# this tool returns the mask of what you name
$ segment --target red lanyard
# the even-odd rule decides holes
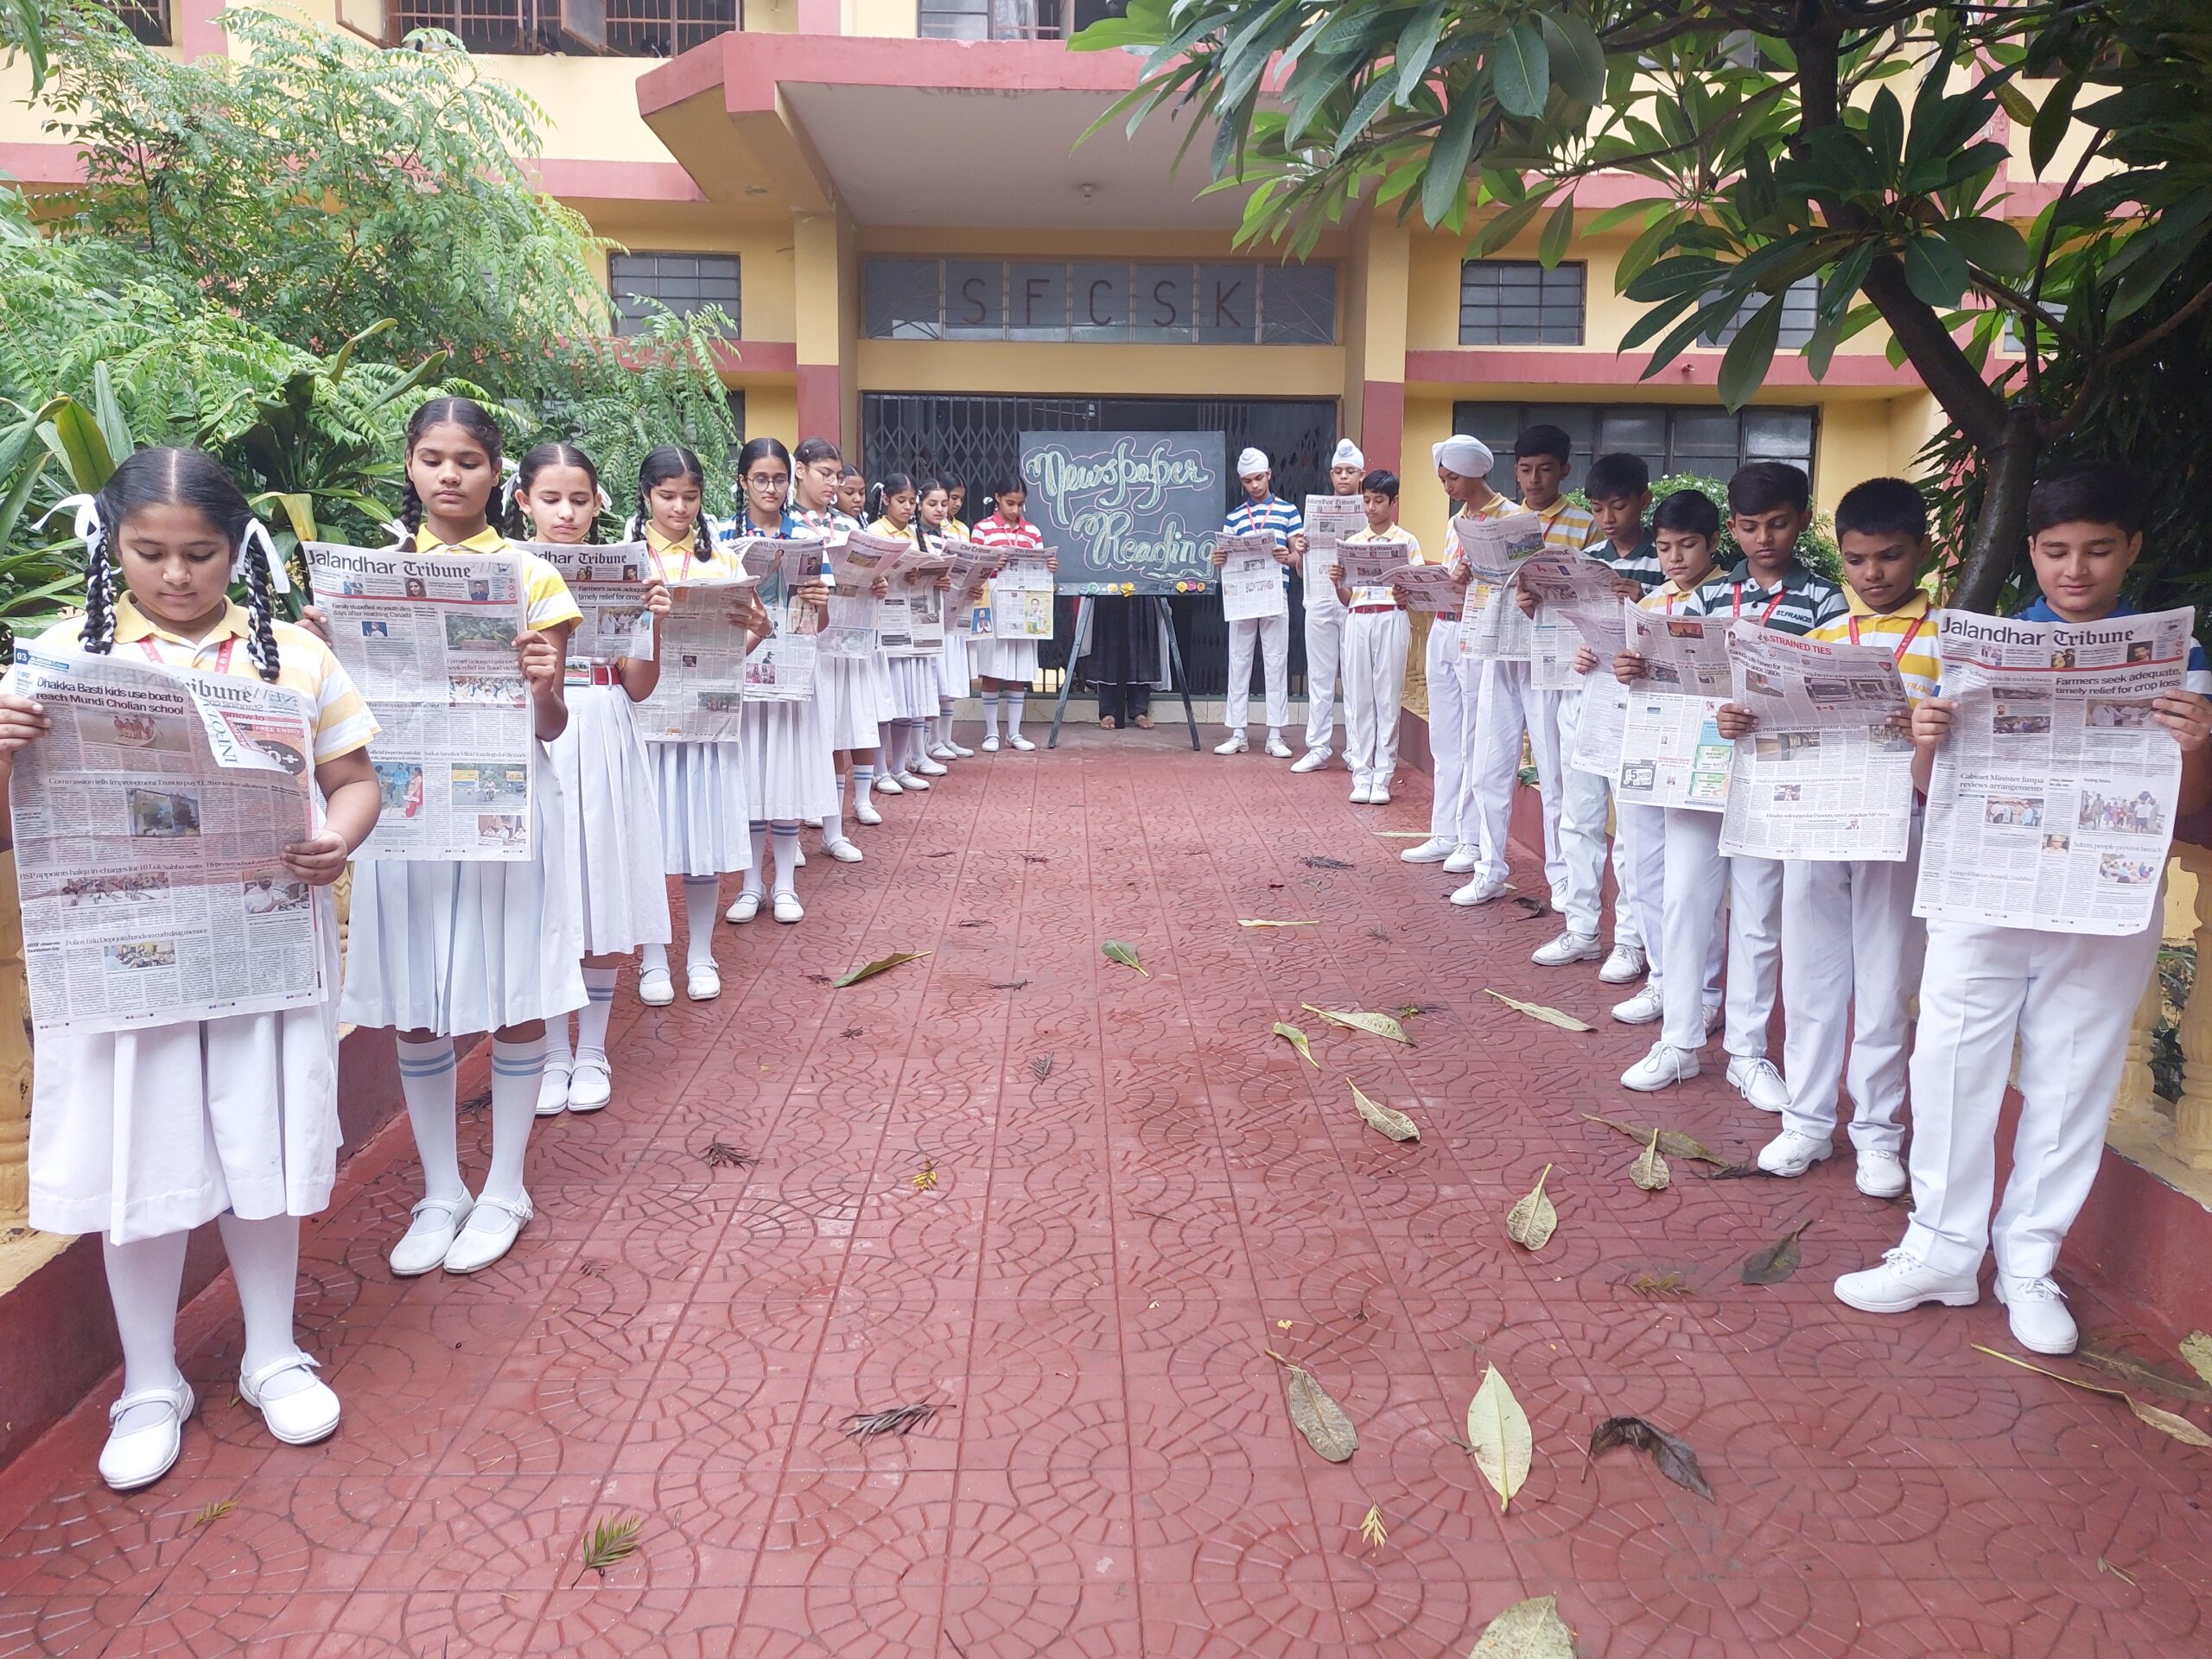
[[[1926,618],[1924,614],[1914,620],[1911,628],[1902,639],[1893,652],[1893,662],[1901,667],[1904,658],[1925,625]],[[1855,645],[1860,642],[1860,619],[1854,614],[1849,618],[1849,630],[1852,641]]]
[[[220,674],[227,673],[236,642],[234,638],[226,638],[219,647],[214,672]],[[150,639],[141,639],[137,643],[149,659],[158,664],[167,665],[165,661]]]
[[[1786,588],[1777,592],[1757,619],[1757,626],[1765,626],[1776,610],[1788,595]],[[1738,582],[1732,587],[1733,615],[1738,618],[1742,617],[1741,595],[1745,584]]]

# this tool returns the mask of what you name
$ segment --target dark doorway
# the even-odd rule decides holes
[[[1263,449],[1273,464],[1274,491],[1294,503],[1328,488],[1327,463],[1338,438],[1338,406],[1334,400],[1207,399],[1124,397],[1030,397],[867,393],[862,397],[862,467],[871,478],[890,470],[958,480],[968,486],[971,518],[996,480],[1017,467],[1020,432],[1056,430],[1222,431],[1230,461],[1248,445]],[[1195,595],[1169,601],[1193,695],[1218,697],[1225,691],[1227,635],[1217,598]],[[1300,588],[1294,577],[1290,671],[1293,696],[1303,694],[1306,671]],[[1065,668],[1075,607],[1072,601],[1061,602],[1057,636],[1039,654],[1045,667]],[[1224,490],[1224,512],[1239,498],[1232,478]]]

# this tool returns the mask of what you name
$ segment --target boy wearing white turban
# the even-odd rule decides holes
[[[1304,599],[1308,699],[1306,752],[1293,766],[1294,772],[1309,772],[1323,768],[1332,757],[1338,683],[1346,624],[1346,608],[1331,582],[1309,575],[1305,584]],[[1339,440],[1330,462],[1331,493],[1338,497],[1358,498],[1365,469],[1364,456],[1349,437]]]

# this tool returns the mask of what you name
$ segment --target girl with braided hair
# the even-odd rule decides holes
[[[337,1102],[338,1010],[330,998],[306,1006],[111,1033],[48,1032],[37,1036],[29,1150],[30,1224],[56,1233],[100,1233],[125,1370],[99,1471],[119,1491],[151,1484],[175,1463],[195,1394],[176,1367],[175,1324],[186,1246],[192,1229],[216,1219],[233,1270],[245,1325],[238,1394],[288,1445],[321,1440],[338,1426],[340,1402],[295,1341],[294,1321],[300,1217],[323,1210],[332,1192],[340,1131]],[[286,868],[320,912],[325,984],[338,983],[338,933],[329,887],[377,823],[381,794],[366,749],[378,726],[346,673],[321,639],[270,614],[272,552],[240,489],[213,458],[196,449],[149,448],[125,458],[96,499],[79,498],[79,530],[87,547],[86,615],[53,626],[30,649],[40,656],[117,655],[169,668],[259,678],[299,693],[311,727],[319,813],[311,835],[283,851]],[[51,728],[39,706],[14,693],[12,675],[0,688],[0,847],[5,847],[14,756]],[[227,597],[234,579],[246,587],[245,607]]]

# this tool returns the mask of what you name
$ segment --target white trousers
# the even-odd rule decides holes
[[[1618,805],[1615,863],[1620,887],[1619,909],[1616,918],[1616,941],[1626,942],[1630,927],[1647,954],[1648,986],[1663,994],[1666,987],[1664,910],[1666,813],[1662,808],[1624,802]],[[1707,944],[1698,981],[1701,1008],[1720,1002],[1723,935],[1715,928]]]
[[[1336,691],[1348,622],[1345,608],[1334,603],[1318,608],[1309,603],[1305,612],[1304,633],[1306,651],[1308,715],[1306,737],[1306,749],[1327,751],[1332,747],[1335,725]],[[1346,687],[1347,718],[1349,721],[1350,685]]]
[[[1433,788],[1430,830],[1433,836],[1460,843],[1463,817],[1471,816],[1466,794],[1474,731],[1475,686],[1471,684],[1459,649],[1459,625],[1458,619],[1439,615],[1432,620],[1425,655]]]
[[[1547,886],[1555,893],[1564,884],[1559,842],[1560,783],[1556,704],[1561,694],[1534,690],[1528,662],[1484,661],[1471,782],[1482,855],[1477,879],[1504,880],[1508,868],[1506,848],[1524,730],[1539,777]]]
[[[1706,960],[1722,934],[1724,902],[1727,907],[1725,1049],[1732,1058],[1764,1058],[1778,982],[1783,865],[1779,861],[1725,857],[1719,852],[1721,813],[1667,808],[1664,812],[1663,957],[1677,963]],[[1702,988],[1676,976],[1663,981],[1664,1011],[1662,1039],[1671,1046],[1695,1052],[1705,1045]]]
[[[1408,665],[1410,626],[1407,613],[1395,611],[1349,614],[1345,619],[1342,668],[1346,708],[1346,760],[1357,783],[1388,785],[1394,775],[1397,755],[1399,718]]]
[[[2158,928],[2124,937],[2074,935],[1930,920],[1916,1039],[1910,1067],[1913,1122],[1910,1161],[1914,1208],[1904,1245],[1942,1273],[1974,1272],[1992,1244],[2001,1272],[2028,1277],[2046,1275],[2094,1184],[2135,1009],[2157,956]],[[2012,1171],[1993,1228],[1996,1132],[2017,1033],[2023,1106],[2013,1144]]]
[[[1786,1021],[1783,1070],[1793,1103],[1783,1116],[1785,1128],[1827,1142],[1840,1116],[1839,1087],[1847,1084],[1853,1106],[1849,1138],[1857,1150],[1900,1153],[1904,1147],[1906,1071],[1910,1038],[1909,1004],[1919,980],[1926,931],[1911,914],[1920,824],[1915,817],[1911,857],[1903,861],[1789,861],[1784,867],[1781,935],[1781,987]]]
[[[1610,779],[1567,765],[1578,737],[1584,692],[1580,687],[1557,695],[1557,721],[1560,788],[1556,836],[1561,871],[1554,887],[1555,902],[1570,931],[1594,938],[1601,927],[1604,871],[1608,852],[1608,821],[1612,801]],[[1617,944],[1641,945],[1643,937],[1636,915],[1640,898],[1635,861],[1626,855],[1624,841],[1617,841],[1611,849],[1618,887],[1613,938]]]
[[[1287,615],[1229,621],[1229,656],[1225,726],[1231,734],[1243,734],[1249,723],[1250,683],[1255,643],[1263,663],[1267,722],[1270,734],[1279,733],[1288,721],[1287,669],[1290,634]]]

